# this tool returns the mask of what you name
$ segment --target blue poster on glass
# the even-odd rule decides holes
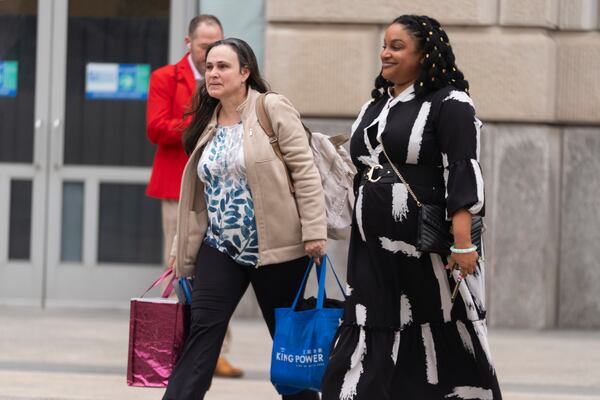
[[[147,97],[147,93],[150,74],[150,64],[127,64],[105,63],[87,63],[86,71],[85,97],[91,99],[116,99],[145,100]]]
[[[0,96],[7,97],[17,97],[18,72],[18,61],[0,61]]]

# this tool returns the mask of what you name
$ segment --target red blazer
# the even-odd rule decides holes
[[[147,106],[147,136],[152,143],[157,145],[153,165],[151,177],[146,191],[146,195],[157,198],[178,200],[179,196],[182,173],[188,158],[184,151],[182,143],[182,135],[183,131],[191,121],[191,115],[184,120],[183,116],[190,106],[192,96],[197,85],[186,54],[177,64],[164,66],[154,71],[150,79]]]

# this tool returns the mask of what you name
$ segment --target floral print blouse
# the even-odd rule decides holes
[[[243,147],[243,123],[229,126],[217,126],[217,131],[204,150],[199,162],[197,172],[205,187],[204,193],[207,206],[209,224],[204,243],[228,255],[237,263],[255,267],[258,263],[258,241],[253,201],[246,177],[245,163]]]

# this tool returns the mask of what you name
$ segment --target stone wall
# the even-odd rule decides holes
[[[597,0],[425,0],[417,2],[405,0],[265,0],[267,25],[265,53],[266,76],[275,90],[288,96],[315,129],[331,133],[349,131],[350,124],[372,89],[372,82],[380,66],[378,55],[385,25],[398,15],[412,13],[432,15],[446,27],[460,66],[471,83],[471,91],[479,116],[485,123],[482,152],[488,205],[487,253],[489,322],[494,326],[543,328],[562,327],[600,327],[600,190],[600,54],[599,9]],[[346,243],[334,243],[333,248],[339,271],[344,271]]]

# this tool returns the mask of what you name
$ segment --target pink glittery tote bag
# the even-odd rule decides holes
[[[141,297],[131,299],[130,310],[130,320],[129,343],[127,374],[127,382],[128,386],[149,387],[166,387],[172,370],[182,351],[186,339],[189,314],[189,305],[181,304],[175,299],[168,298],[171,292],[174,279],[172,268],[164,272]],[[144,298],[147,292],[169,277],[169,283],[160,298]]]

